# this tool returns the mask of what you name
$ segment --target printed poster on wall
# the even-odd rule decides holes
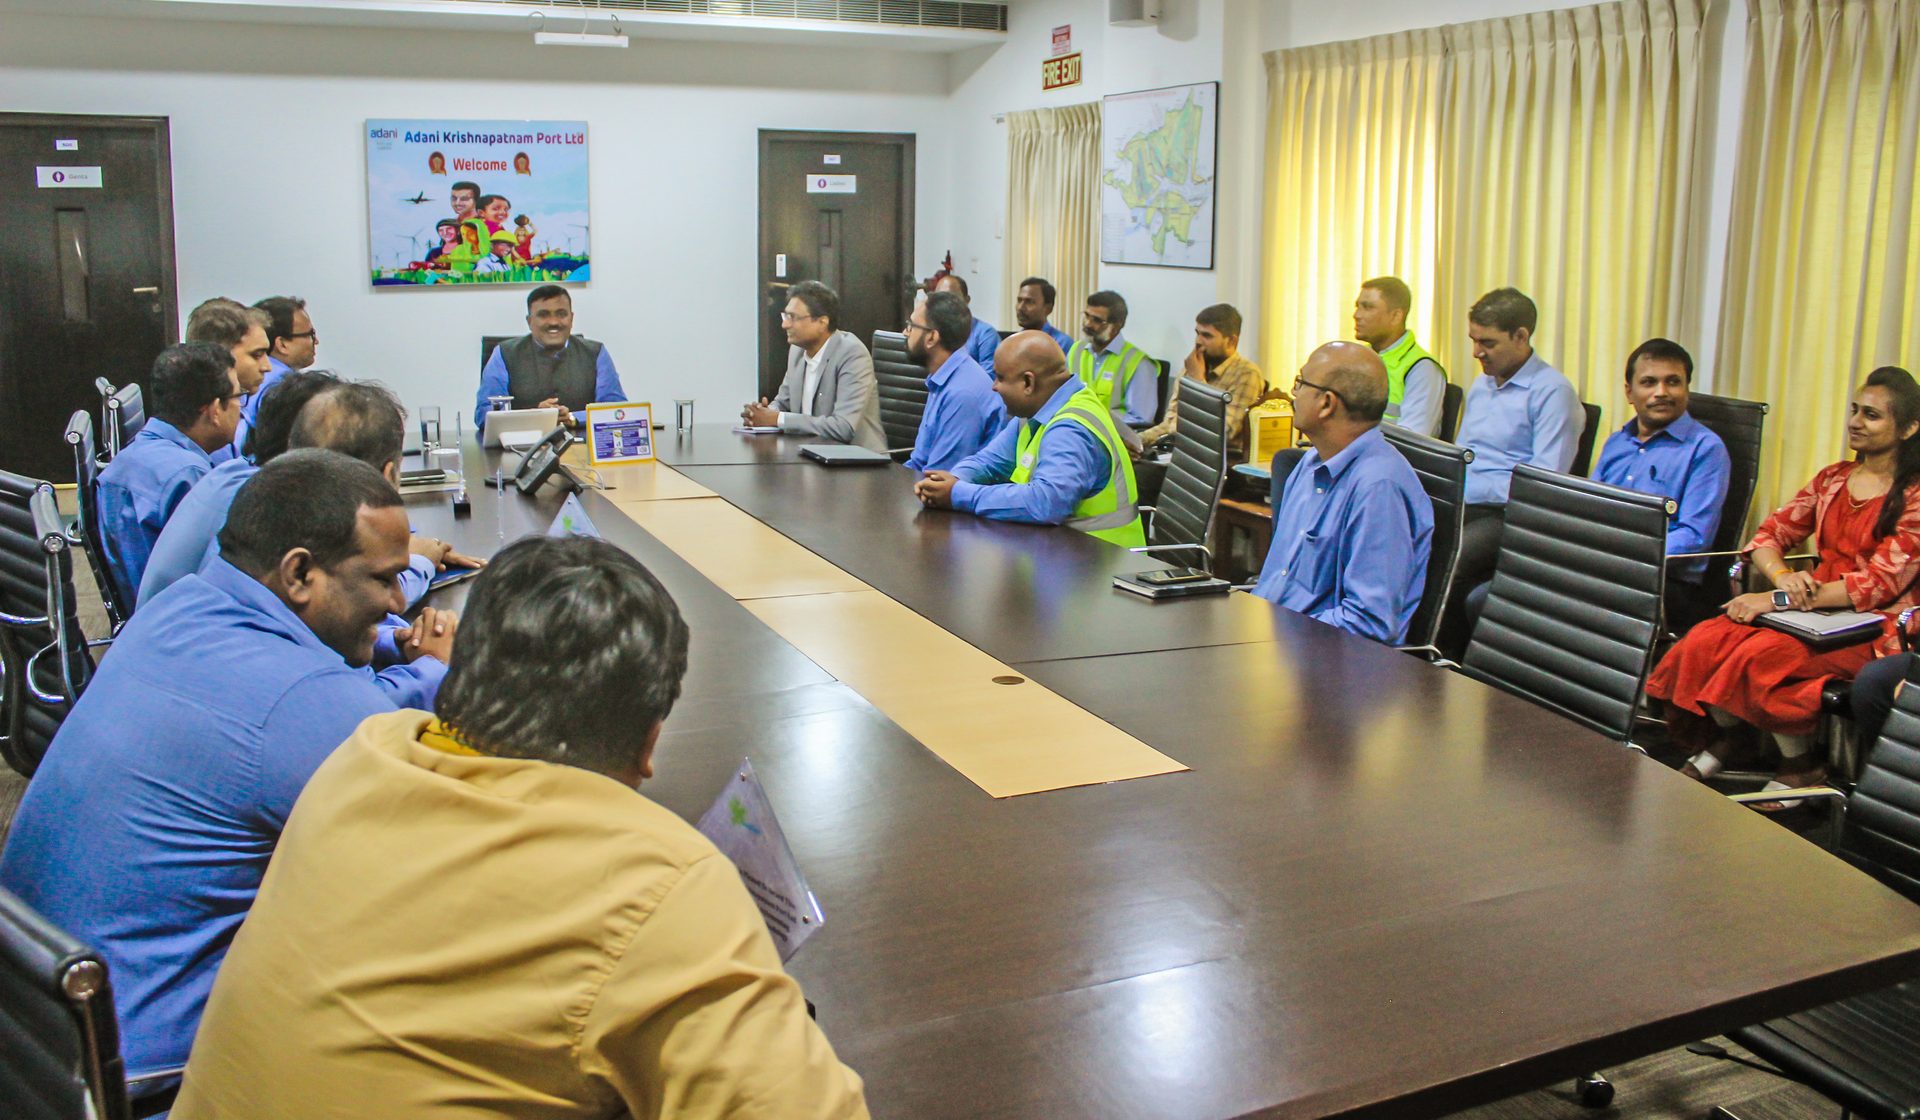
[[[377,286],[523,284],[590,280],[587,126],[584,121],[483,121],[386,119],[366,122],[371,284]]]

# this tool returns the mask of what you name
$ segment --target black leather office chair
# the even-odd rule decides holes
[[[104,377],[97,377],[94,382],[95,388],[100,397],[100,408],[97,432],[102,442],[98,449],[102,466],[111,459],[112,452],[104,443],[111,429],[108,403],[116,391],[116,387]]]
[[[171,1106],[172,1094],[141,1094],[144,1087],[176,1079],[179,1071],[169,1071],[130,1085],[126,1080],[107,965],[96,952],[48,922],[12,894],[0,888],[0,1006],[7,1010],[0,1017],[0,1099],[10,1120],[128,1120],[152,1115]],[[129,1106],[130,1093],[144,1095],[137,1108]]]
[[[1458,385],[1448,380],[1443,391],[1443,407],[1437,437],[1447,442],[1453,442],[1457,434],[1464,401],[1464,390]]]
[[[1430,556],[1420,603],[1409,625],[1404,650],[1437,658],[1436,640],[1457,564],[1463,535],[1467,466],[1474,460],[1473,450],[1389,424],[1382,424],[1379,431],[1410,462],[1433,506],[1434,524]]]
[[[880,419],[890,454],[898,461],[905,461],[911,454],[925,409],[928,396],[925,368],[909,354],[904,334],[898,332],[877,330],[873,333],[871,351],[878,388]]]
[[[1212,555],[1207,543],[1227,468],[1226,412],[1233,405],[1230,395],[1196,380],[1184,379],[1180,387],[1179,421],[1174,432],[1172,453],[1155,506],[1142,506],[1148,544],[1134,552],[1195,552],[1201,562],[1192,566],[1212,569]]]
[[[1514,471],[1499,557],[1486,602],[1458,671],[1536,703],[1630,746],[1660,621],[1665,578],[1665,537],[1672,501],[1522,464]]]
[[[1600,406],[1582,401],[1585,420],[1584,427],[1576,446],[1576,453],[1568,473],[1583,478],[1590,475],[1593,454],[1599,430],[1602,412]]]
[[[142,390],[138,384],[130,383],[113,392],[104,402],[103,411],[107,422],[104,434],[105,458],[110,460],[132,440],[144,426],[146,419]]]
[[[1886,989],[1728,1033],[1730,1037],[1765,1060],[1838,1102],[1851,1115],[1872,1120],[1902,1120],[1920,1116],[1920,981],[1908,981]],[[1920,689],[1911,681],[1900,693],[1879,740],[1871,748],[1859,782],[1845,802],[1834,853],[1914,901],[1920,903]],[[1778,800],[1781,793],[1742,795],[1741,800]],[[1797,796],[1833,796],[1836,791],[1812,791]]]
[[[1718,529],[1706,552],[1669,558],[1679,562],[1702,557],[1710,558],[1708,570],[1698,584],[1671,581],[1669,593],[1670,630],[1675,618],[1684,623],[1711,616],[1725,600],[1724,583],[1718,576],[1738,554],[1736,550],[1744,543],[1745,525],[1756,488],[1762,440],[1769,404],[1699,393],[1690,396],[1689,415],[1720,437],[1730,456],[1729,488],[1722,506]]]
[[[75,610],[70,541],[50,483],[0,471],[0,641],[3,647],[6,724],[0,754],[19,773],[30,776],[72,704],[81,694],[91,676],[92,662]]]
[[[111,628],[116,633],[133,611],[134,602],[118,588],[102,549],[98,507],[98,476],[100,465],[95,453],[92,423],[87,411],[79,410],[73,414],[63,435],[74,456],[78,518],[70,538],[76,539],[83,550],[96,585],[101,595]]]
[[[1170,364],[1167,360],[1152,359],[1158,370],[1156,384],[1157,395],[1156,410],[1151,423],[1156,425],[1164,421],[1170,398],[1171,385]]]
[[[490,359],[495,348],[519,336],[505,336],[483,335],[480,358],[480,369],[484,370],[486,364]]]

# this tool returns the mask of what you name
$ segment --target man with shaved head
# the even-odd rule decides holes
[[[1412,467],[1378,430],[1389,399],[1389,377],[1381,358],[1368,345],[1352,342],[1330,342],[1313,351],[1293,385],[1294,424],[1312,445],[1290,475],[1275,513],[1273,541],[1254,594],[1347,631],[1387,643],[1401,642],[1422,594],[1434,525],[1431,505]]]
[[[1137,505],[1135,477],[1127,447],[1104,401],[1082,380],[1071,373],[1057,344],[1043,332],[1027,329],[1008,338],[996,350],[993,387],[1016,422],[1007,424],[978,452],[958,462],[951,471],[930,471],[916,484],[915,493],[929,508],[951,508],[992,519],[1067,526],[1118,545],[1141,546],[1145,541]]]

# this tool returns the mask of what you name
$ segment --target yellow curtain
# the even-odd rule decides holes
[[[1415,299],[1408,325],[1425,341],[1434,320],[1438,136],[1443,44],[1438,28],[1274,52],[1266,56],[1269,94],[1265,280],[1260,333],[1262,364],[1272,382],[1285,386],[1315,345],[1352,336],[1351,309],[1361,281],[1376,275],[1396,275],[1410,285]]]
[[[1467,309],[1483,292],[1509,284],[1527,293],[1540,309],[1535,348],[1570,379],[1585,400],[1602,406],[1602,430],[1625,423],[1624,360],[1634,347],[1650,336],[1665,336],[1697,349],[1684,328],[1692,277],[1688,270],[1701,248],[1691,229],[1700,89],[1702,0],[1623,0],[1613,3],[1453,25],[1443,29],[1449,47],[1442,123],[1438,303],[1440,318],[1432,342],[1461,383],[1477,374],[1465,336]]]
[[[1727,393],[1773,403],[1761,465],[1757,509],[1774,509],[1820,467],[1846,456],[1844,425],[1852,390],[1873,367],[1888,363],[1920,370],[1920,225],[1915,221],[1916,170],[1920,147],[1920,3],[1905,0],[1750,0],[1747,35],[1749,53],[1720,342]]]
[[[1399,275],[1415,292],[1410,325],[1463,386],[1477,373],[1465,335],[1465,310],[1486,290],[1511,284],[1528,293],[1540,308],[1539,348],[1612,423],[1623,422],[1622,364],[1633,346],[1661,333],[1683,342],[1700,247],[1689,220],[1696,207],[1702,0],[1621,0],[1588,7],[1482,21],[1268,54],[1270,102],[1263,357],[1269,369],[1289,371],[1321,340],[1351,336],[1350,307],[1360,282],[1376,272]]]
[[[1099,102],[1008,113],[1008,213],[1001,322],[1011,325],[1018,282],[1031,274],[1046,278],[1057,288],[1054,325],[1077,336],[1080,308],[1096,288],[1099,242],[1101,112]]]

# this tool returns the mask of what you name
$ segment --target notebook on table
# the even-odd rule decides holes
[[[1175,573],[1166,571],[1114,575],[1112,584],[1115,589],[1156,600],[1181,598],[1214,594],[1226,594],[1233,586],[1229,581],[1215,577],[1180,579],[1176,582],[1159,582]],[[1192,572],[1194,569],[1175,570],[1175,572]]]
[[[827,466],[871,466],[892,463],[891,455],[856,446],[840,444],[810,444],[801,446],[799,455]]]

